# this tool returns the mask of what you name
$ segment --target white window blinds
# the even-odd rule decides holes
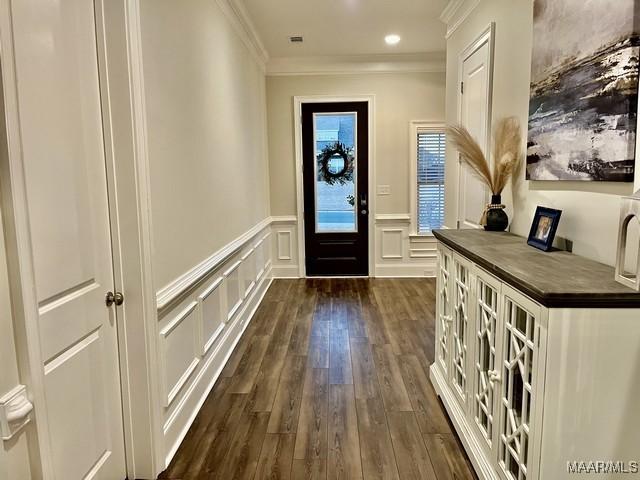
[[[429,233],[431,230],[441,228],[444,220],[444,183],[445,151],[446,141],[444,131],[418,131],[417,146],[417,227],[418,233]]]

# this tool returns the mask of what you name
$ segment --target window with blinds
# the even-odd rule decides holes
[[[418,131],[417,137],[417,233],[428,233],[434,229],[442,228],[444,218],[444,185],[445,151],[446,141],[444,131]]]

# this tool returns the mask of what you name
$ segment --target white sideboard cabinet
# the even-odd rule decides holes
[[[614,281],[613,268],[562,251],[542,252],[526,245],[525,239],[514,235],[476,230],[441,230],[433,233],[439,241],[438,252],[435,359],[430,369],[431,380],[453,423],[479,478],[509,480],[552,480],[570,478],[640,478],[640,352],[640,294]]]

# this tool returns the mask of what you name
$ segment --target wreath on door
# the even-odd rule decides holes
[[[318,169],[318,179],[323,181],[330,185],[338,184],[343,185],[353,181],[354,156],[354,152],[353,148],[349,148],[340,142],[335,142],[334,144],[324,147],[320,154],[317,155]]]

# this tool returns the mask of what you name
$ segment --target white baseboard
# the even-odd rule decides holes
[[[423,265],[419,265],[408,263],[399,263],[401,264],[392,265],[388,264],[376,265],[375,278],[430,278],[436,276],[436,271],[435,264],[431,265],[427,264]]]
[[[277,279],[281,279],[300,278],[299,271],[299,267],[296,265],[277,265],[272,267],[273,278]]]

